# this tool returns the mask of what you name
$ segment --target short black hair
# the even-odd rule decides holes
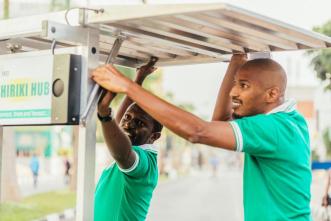
[[[161,132],[163,128],[163,125],[159,122],[153,118],[151,117],[153,119],[153,123],[154,127],[153,128],[153,132]]]

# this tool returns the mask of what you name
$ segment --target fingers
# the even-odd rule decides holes
[[[105,68],[110,72],[116,75],[124,75],[119,71],[112,65],[108,64],[109,65],[105,65]]]

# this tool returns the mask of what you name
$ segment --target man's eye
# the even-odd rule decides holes
[[[248,85],[246,84],[240,84],[240,87],[244,89],[248,88]]]
[[[139,127],[143,127],[145,125],[142,121],[138,121],[138,125]]]
[[[124,118],[124,120],[129,120],[130,118],[130,116],[129,115],[125,115]]]

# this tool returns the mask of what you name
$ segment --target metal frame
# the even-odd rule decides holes
[[[117,57],[113,63],[131,67],[137,67],[149,61],[150,57],[159,57],[158,66],[162,66],[227,61],[232,53],[248,53],[282,51],[306,49],[315,49],[331,47],[331,38],[319,34],[314,32],[302,29],[268,17],[227,4],[177,4],[175,5],[141,5],[113,6],[104,9],[103,13],[97,13],[91,10],[73,10],[69,13],[61,12],[44,15],[32,16],[24,19],[20,18],[0,22],[0,52],[5,49],[7,43],[21,45],[19,51],[38,50],[45,48],[50,44],[52,33],[48,31],[54,22],[44,22],[44,28],[39,27],[42,20],[56,20],[58,28],[57,35],[60,38],[57,47],[69,47],[84,44],[85,36],[77,35],[83,27],[70,27],[58,24],[65,22],[65,13],[68,17],[70,24],[78,25],[79,21],[84,22],[82,26],[100,30],[99,45],[101,62],[105,61],[119,33],[126,37]],[[72,41],[65,39],[67,35],[73,36]]]
[[[4,179],[3,174],[3,164],[2,157],[3,159],[3,154],[4,146],[3,148],[4,143],[3,138],[4,130],[2,126],[0,126],[0,203],[1,203],[3,198],[3,194],[2,194],[4,186],[3,188],[2,183],[2,179]]]
[[[8,31],[7,35],[1,36],[2,40],[2,46],[9,41],[18,44],[26,44],[31,47],[32,51],[37,51],[34,53],[39,53],[38,50],[43,50],[41,53],[51,53],[50,47],[53,40],[56,40],[60,49],[54,51],[57,53],[65,53],[69,52],[82,55],[82,65],[81,104],[81,112],[85,109],[87,102],[88,95],[91,91],[94,84],[90,77],[91,71],[99,65],[99,29],[85,27],[85,28],[71,26],[49,21],[39,21],[39,26],[35,25],[38,23],[32,23],[35,27],[29,30],[23,29],[23,31],[16,27]],[[95,155],[96,133],[96,122],[95,115],[91,114],[87,119],[87,124],[83,127],[79,126],[78,145],[78,159],[77,182],[77,187],[76,220],[81,221],[88,221],[93,220],[95,177]],[[3,148],[3,132],[4,128],[0,126],[0,158]],[[29,47],[21,47],[17,52],[31,51]],[[0,179],[3,179],[2,175],[2,159],[0,165]],[[13,23],[9,20],[4,23]],[[7,40],[2,37],[9,38],[14,38]],[[2,188],[0,185],[0,197]],[[0,21],[0,27],[3,25]],[[48,49],[48,52],[44,50]]]

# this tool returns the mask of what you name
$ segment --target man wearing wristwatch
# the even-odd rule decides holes
[[[161,136],[162,125],[145,112],[136,104],[126,96],[118,112],[115,120],[113,117],[113,111],[109,106],[116,94],[107,91],[98,106],[98,117],[101,122],[105,141],[110,152],[115,162],[103,171],[96,188],[95,194],[94,217],[94,221],[142,221],[146,219],[147,214],[153,192],[157,184],[158,177],[157,158],[157,151],[152,143]],[[141,85],[147,75],[155,71],[154,66],[145,65],[139,69],[137,73],[136,82]]]

